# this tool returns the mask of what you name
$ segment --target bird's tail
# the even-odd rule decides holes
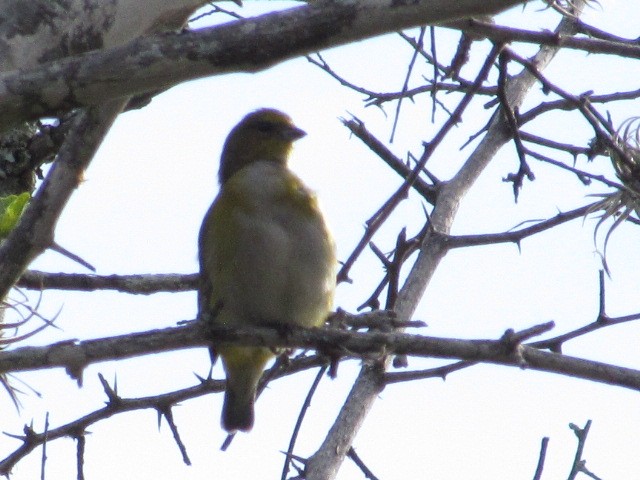
[[[221,421],[223,427],[227,432],[248,431],[254,426],[254,407],[257,385],[267,362],[274,356],[269,348],[241,347],[227,347],[219,350],[227,376],[227,381]]]

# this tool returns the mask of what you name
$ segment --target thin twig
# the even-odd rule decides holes
[[[24,272],[16,285],[28,289],[38,290],[55,289],[91,292],[98,290],[114,290],[124,293],[149,295],[156,293],[189,291],[197,289],[199,275],[197,273],[191,274],[145,274],[123,275],[107,275],[52,273],[33,270]]]
[[[360,457],[359,457],[352,446],[349,450],[347,456],[358,466],[368,480],[379,480],[377,476],[375,476]]]
[[[540,451],[538,461],[534,475],[533,480],[541,480],[547,451],[549,440],[547,436],[542,438]]]
[[[293,457],[293,452],[304,418],[319,384],[328,368],[328,365],[322,365],[320,368],[306,396],[295,424],[287,450],[281,478],[281,480],[285,480],[288,473],[291,461]]]
[[[426,27],[422,26],[420,29],[418,39],[411,58],[407,68],[407,72],[405,78],[401,91],[401,95],[398,100],[394,117],[392,129],[389,141],[393,143],[397,125],[399,119],[402,102],[405,97],[404,95],[408,89],[409,82],[418,54],[423,48],[423,44]]]
[[[407,193],[424,168],[428,160],[449,132],[461,119],[463,113],[473,98],[476,90],[486,79],[502,47],[495,45],[487,57],[477,76],[472,89],[466,93],[454,111],[431,141],[425,145],[423,153],[413,170],[403,183],[385,203],[367,222],[367,227],[364,235],[342,267],[338,273],[338,282],[349,280],[349,272],[356,260],[371,240],[373,236],[381,226],[389,217],[401,200],[406,197]]]

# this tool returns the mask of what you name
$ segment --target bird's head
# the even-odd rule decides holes
[[[219,174],[220,184],[224,183],[242,168],[256,161],[271,161],[285,166],[294,141],[307,134],[295,126],[289,116],[275,109],[261,109],[247,115],[230,133],[226,140],[222,153]]]

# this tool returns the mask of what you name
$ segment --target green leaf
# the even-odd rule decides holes
[[[31,196],[29,192],[24,192],[18,195],[12,195],[5,197],[0,197],[0,239],[4,239],[13,229],[17,224]]]

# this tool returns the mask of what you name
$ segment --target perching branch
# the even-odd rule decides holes
[[[316,329],[293,328],[285,335],[270,328],[232,329],[217,327],[208,330],[196,322],[183,326],[93,340],[61,342],[43,347],[24,347],[9,351],[0,352],[0,373],[63,367],[75,379],[80,379],[84,368],[92,363],[126,358],[184,348],[205,347],[218,344],[230,343],[246,346],[267,346],[277,348],[292,348],[339,351],[345,356],[385,357],[394,354],[402,354],[420,357],[458,359],[476,362],[484,362],[570,375],[579,378],[640,390],[640,371],[544,351],[521,344],[532,335],[539,335],[555,327],[552,321],[521,332],[507,332],[502,338],[495,340],[463,340],[390,332],[352,332],[328,328]]]

